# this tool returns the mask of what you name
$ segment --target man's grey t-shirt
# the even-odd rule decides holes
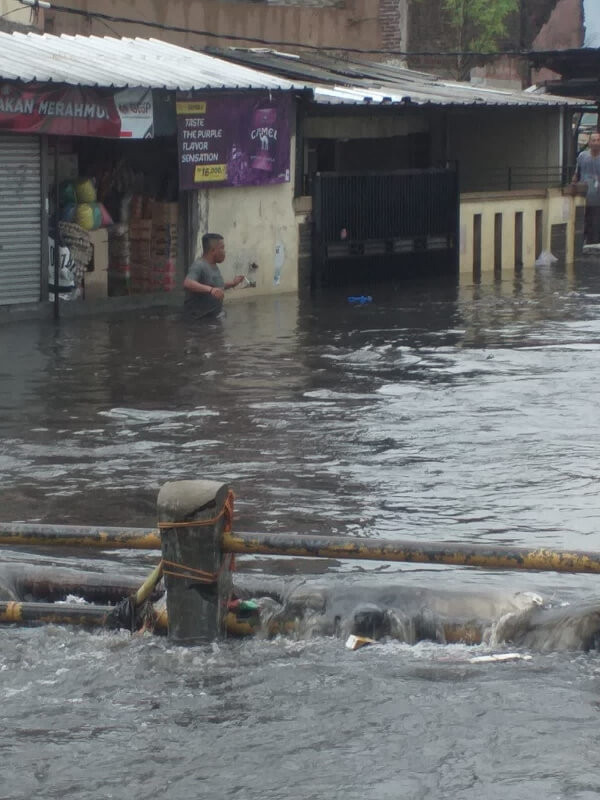
[[[579,154],[577,161],[577,171],[579,180],[585,182],[588,186],[588,192],[586,198],[587,205],[592,206],[600,206],[600,155],[593,157],[587,148]]]
[[[223,303],[210,294],[194,292],[185,289],[184,307],[186,311],[190,312],[195,316],[202,316],[218,313],[222,308]],[[194,260],[188,271],[187,277],[199,283],[219,288],[224,289],[224,280],[217,264],[212,265],[202,258]]]

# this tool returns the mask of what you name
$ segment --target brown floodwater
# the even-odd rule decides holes
[[[229,304],[222,320],[188,323],[174,307],[64,319],[58,324],[22,320],[0,325],[0,521],[154,526],[156,495],[164,481],[203,477],[229,482],[236,493],[236,529],[599,550],[598,379],[600,364],[600,261],[587,257],[571,269],[552,267],[478,285],[406,283],[330,290],[312,299],[281,296]],[[240,581],[281,585],[295,597],[326,594],[342,621],[373,602],[408,615],[383,644],[351,653],[340,636],[311,616],[295,636],[223,642],[196,648],[176,648],[166,639],[53,627],[0,629],[0,695],[4,715],[0,736],[0,800],[127,798],[158,793],[172,800],[193,798],[393,800],[397,798],[527,800],[534,796],[585,800],[599,795],[600,664],[596,649],[585,651],[570,616],[509,642],[494,638],[474,647],[426,640],[413,645],[406,631],[447,593],[479,613],[481,596],[503,601],[535,595],[552,613],[584,607],[592,620],[600,604],[597,577],[290,559],[240,558]],[[4,547],[4,564],[59,565],[126,575],[145,575],[159,554],[61,552]],[[522,657],[510,663],[471,662],[472,657],[511,651]],[[354,306],[347,297],[369,293],[373,302]]]

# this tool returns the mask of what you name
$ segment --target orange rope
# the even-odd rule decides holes
[[[179,522],[161,522],[157,525],[160,529],[202,527],[214,525],[220,518],[224,516],[224,531],[229,533],[232,529],[235,496],[233,491],[229,490],[223,507],[216,517],[206,520],[191,520]],[[212,573],[183,564],[162,559],[163,574],[207,584],[216,583],[226,562],[224,558],[218,572]],[[235,558],[231,555],[229,571],[235,571]],[[173,568],[170,570],[164,569],[165,565]]]
[[[158,522],[158,529],[198,527],[209,526],[214,525],[222,516],[225,519],[224,530],[229,533],[232,529],[234,502],[235,495],[232,490],[229,490],[223,507],[217,516],[213,518],[205,520],[192,520],[176,522]]]
[[[212,583],[216,582],[221,571],[214,573],[195,568],[179,563],[163,559],[163,574],[181,578],[185,578],[205,583]],[[172,567],[176,570],[181,571],[175,571],[164,569],[164,565]]]

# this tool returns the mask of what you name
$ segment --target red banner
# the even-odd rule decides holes
[[[150,90],[127,90],[116,93],[80,87],[50,87],[46,85],[23,85],[6,83],[0,86],[0,129],[23,133],[87,136],[106,138],[119,138],[123,136],[142,138],[152,134],[152,99]],[[132,91],[146,92],[150,99],[138,104],[141,111],[150,118],[145,135],[131,132],[124,123],[124,114],[132,117],[130,96]],[[122,106],[126,111],[120,113],[119,94],[129,101]]]

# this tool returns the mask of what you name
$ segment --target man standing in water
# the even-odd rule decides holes
[[[202,238],[203,253],[201,258],[195,260],[190,267],[183,284],[185,291],[184,310],[197,317],[216,314],[220,312],[223,305],[224,291],[236,286],[244,280],[243,276],[236,276],[233,280],[225,282],[218,265],[225,260],[225,246],[223,236],[219,234],[207,233]]]
[[[578,156],[576,171],[572,182],[585,182],[588,187],[586,199],[584,237],[587,244],[595,244],[600,242],[600,133],[595,132],[590,135],[587,149],[582,151]]]

